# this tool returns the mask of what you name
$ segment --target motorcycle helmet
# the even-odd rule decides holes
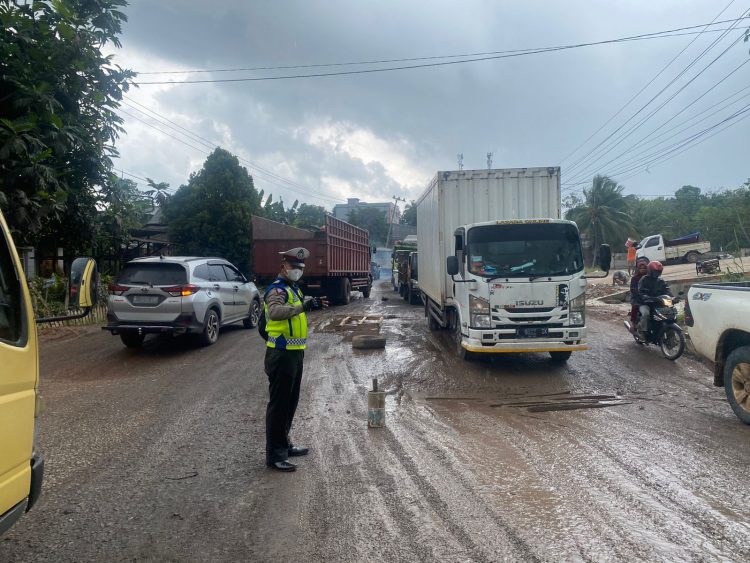
[[[663,265],[658,261],[651,261],[648,265],[648,275],[654,278],[659,278],[663,271]]]

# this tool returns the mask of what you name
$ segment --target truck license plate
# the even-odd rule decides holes
[[[548,328],[518,328],[518,337],[523,338],[537,338],[544,337],[548,336]]]
[[[131,298],[134,305],[154,305],[158,304],[159,300],[159,296],[143,295],[135,295]]]

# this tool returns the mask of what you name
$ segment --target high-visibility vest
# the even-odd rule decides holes
[[[264,299],[264,312],[267,321],[266,328],[268,334],[267,347],[271,348],[291,350],[303,350],[306,348],[307,336],[307,325],[305,311],[288,319],[280,320],[272,320],[270,317],[267,304]],[[268,291],[278,288],[282,288],[286,290],[288,297],[287,302],[291,304],[302,303],[303,293],[297,288],[294,290],[287,285],[277,281],[270,287]]]

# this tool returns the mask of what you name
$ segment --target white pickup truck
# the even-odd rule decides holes
[[[719,284],[697,284],[690,287],[685,300],[685,319],[691,341],[697,353],[711,363],[714,368],[714,385],[724,387],[730,405],[739,419],[746,424],[750,424],[750,282]]]
[[[679,239],[669,240],[665,240],[661,234],[651,235],[645,238],[636,246],[638,257],[645,256],[650,261],[659,261],[663,263],[672,262],[685,262],[694,263],[701,259],[701,255],[711,252],[711,247],[710,242],[700,240],[699,232]]]

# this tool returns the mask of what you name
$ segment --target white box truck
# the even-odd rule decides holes
[[[575,223],[561,219],[560,167],[445,171],[438,172],[417,202],[418,249],[420,265],[419,282],[425,303],[425,312],[430,330],[451,329],[458,355],[465,359],[474,354],[529,352],[548,352],[554,361],[566,362],[573,351],[586,350],[585,299],[586,280],[579,232]],[[599,253],[601,269],[608,271],[611,258],[609,247],[603,245]]]

